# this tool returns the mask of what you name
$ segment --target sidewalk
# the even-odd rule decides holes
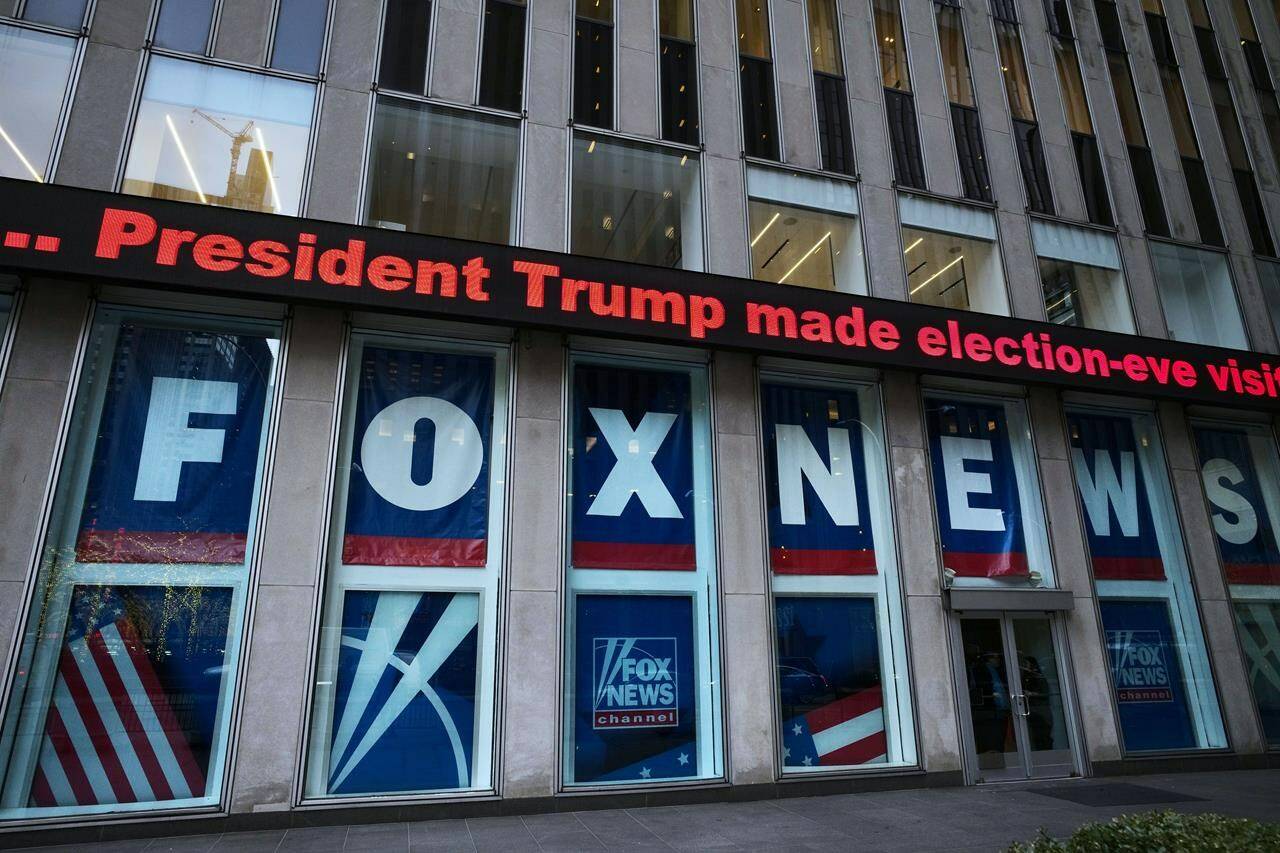
[[[184,837],[30,849],[114,853],[181,851],[185,853],[286,853],[338,853],[342,851],[495,851],[718,850],[999,851],[1014,840],[1030,840],[1042,825],[1053,835],[1064,836],[1083,823],[1104,820],[1120,814],[1168,808],[1189,812],[1210,812],[1280,821],[1280,769],[1210,773],[1161,775],[874,793],[766,801],[410,823],[358,825]],[[1087,805],[1062,796],[1106,805]]]

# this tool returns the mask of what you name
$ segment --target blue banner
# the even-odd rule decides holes
[[[887,749],[879,648],[874,597],[804,597],[780,596],[775,599],[779,662],[778,671],[785,766],[797,769],[885,762]]]
[[[1114,416],[1091,413],[1067,412],[1072,458],[1095,580],[1163,580],[1165,573],[1148,488],[1136,442],[1133,419],[1127,416]]]
[[[478,595],[473,593],[382,591],[347,591],[344,601],[342,636],[336,680],[328,782],[332,794],[346,795],[470,788],[476,715]]]
[[[205,797],[223,682],[229,675],[226,665],[233,592],[230,588],[78,585],[73,589],[67,628],[53,683],[37,765],[33,775],[28,803],[33,807],[77,806],[181,800]]]
[[[1272,748],[1280,748],[1280,601],[1235,601],[1234,609],[1239,627],[1239,633],[1258,711],[1268,745]]]
[[[687,373],[578,364],[573,377],[573,530],[572,561],[576,568],[692,570],[696,569],[692,445],[691,380]]]
[[[761,385],[771,568],[778,574],[861,575],[877,572],[870,512],[863,434],[856,391],[788,386],[768,383]]]
[[[1219,427],[1195,427],[1194,432],[1198,447],[1206,496],[1211,506],[1213,526],[1217,535],[1219,548],[1229,584],[1280,585],[1280,546],[1277,542],[1275,525],[1263,496],[1260,476],[1251,450],[1249,433],[1244,430]]]
[[[693,597],[638,595],[577,595],[575,608],[574,739],[573,781],[577,783],[632,782],[698,776]]]
[[[1025,531],[1010,434],[1004,408],[1001,404],[932,398],[926,398],[926,418],[944,566],[962,577],[1025,576],[1029,571],[1025,542]]]
[[[351,565],[433,566],[484,566],[486,562],[489,471],[495,383],[493,357],[390,349],[369,346],[364,349],[359,375],[342,562]]]
[[[1099,601],[1125,748],[1129,751],[1186,749],[1197,747],[1178,653],[1178,644],[1171,625],[1169,605],[1165,600],[1104,600]]]
[[[252,510],[267,393],[273,370],[273,353],[264,337],[199,330],[146,327],[121,323],[109,371],[103,366],[105,397],[91,464],[76,551],[77,561],[99,563],[243,563]]]

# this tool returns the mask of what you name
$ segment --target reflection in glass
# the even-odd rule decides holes
[[[979,770],[987,774],[1011,769],[1015,778],[1022,775],[1022,764],[1013,723],[1014,701],[1008,664],[1005,653],[1000,619],[961,619],[973,738]]]
[[[942,4],[936,6],[936,20],[945,82],[950,103],[968,107],[976,107],[961,11],[958,7]]]
[[[278,344],[278,326],[262,322],[102,309],[92,331],[35,590],[30,621],[22,637],[0,759],[0,816],[39,817],[216,804],[222,785],[250,564],[255,548],[257,514]]]
[[[271,67],[307,74],[315,74],[319,72],[327,22],[328,0],[281,0],[277,16]]]
[[[697,155],[577,133],[574,138],[571,198],[570,252],[580,254],[698,271],[702,266],[702,232],[699,166]]]
[[[1135,331],[1121,270],[1088,265],[1050,258],[1040,257],[1039,264],[1047,317],[1050,322],[1131,334]]]
[[[163,48],[201,54],[205,53],[217,0],[161,0],[154,38],[155,44]]]
[[[150,61],[121,189],[129,194],[291,215],[299,214],[315,93],[313,84],[153,55]]]
[[[738,53],[745,55],[765,59],[771,59],[768,7],[768,0],[736,0],[736,9],[738,32]]]
[[[71,38],[0,24],[0,176],[44,182],[74,60],[75,40]]]
[[[903,226],[902,235],[910,301],[942,307],[1007,315],[1008,306],[996,243],[953,234]]]
[[[1031,776],[1044,775],[1065,776],[1070,774],[1074,764],[1070,746],[1062,685],[1052,633],[1052,626],[1047,618],[1011,618],[1018,667],[1024,717],[1027,729],[1029,771]]]
[[[774,202],[749,199],[748,206],[751,234],[752,276],[759,280],[846,292],[866,293],[860,233],[856,217],[780,204]]]
[[[1170,335],[1177,340],[1241,349],[1248,348],[1248,342],[1236,299],[1226,256],[1220,253],[1152,241],[1150,245],[1159,290]]]
[[[1280,601],[1236,600],[1234,607],[1243,649],[1256,703],[1268,746],[1272,749],[1280,748]]]
[[[505,243],[511,240],[519,140],[518,125],[509,119],[430,106],[382,96],[376,104],[368,180],[366,222],[382,227],[453,237]]]
[[[88,0],[28,0],[23,7],[22,18],[26,20],[78,31],[83,25]]]

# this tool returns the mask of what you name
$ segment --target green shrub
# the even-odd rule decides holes
[[[1052,838],[1043,829],[1034,841],[1011,845],[1006,853],[1188,853],[1206,851],[1213,853],[1253,853],[1257,851],[1280,851],[1280,824],[1265,824],[1254,820],[1230,818],[1214,814],[1185,815],[1172,810],[1120,816],[1105,823],[1088,824],[1080,828],[1064,841]]]

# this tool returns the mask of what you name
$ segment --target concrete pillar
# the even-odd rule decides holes
[[[944,606],[937,542],[939,538],[929,468],[929,457],[920,392],[915,374],[886,371],[882,381],[894,503],[899,568],[906,601],[907,638],[919,736],[918,750],[922,766],[929,772],[959,772],[963,767],[955,680],[952,663],[949,616]]]
[[[517,343],[515,394],[514,445],[511,457],[510,530],[505,633],[505,659],[501,668],[504,718],[498,727],[502,748],[500,793],[505,797],[548,797],[555,793],[560,747],[555,709],[562,706],[559,692],[562,639],[561,606],[563,598],[565,506],[563,416],[566,357],[561,337],[550,333],[522,332]]]
[[[264,65],[267,56],[271,22],[274,4],[260,0],[222,0],[213,52],[215,57],[249,65]]]
[[[90,309],[90,289],[86,285],[32,279],[18,315],[16,332],[0,398],[0,465],[7,474],[0,481],[0,551],[0,663],[9,661],[14,624],[32,589],[27,584],[42,543],[38,540],[51,474],[72,382],[78,344]]]
[[[571,134],[566,128],[570,117],[573,37],[573,5],[571,0],[541,0],[530,4],[529,55],[526,85],[528,118],[524,127],[522,180],[523,192],[519,243],[527,247],[562,251],[566,249],[568,157]]]
[[[337,396],[342,360],[343,314],[333,309],[296,308],[289,328],[272,479],[258,511],[266,514],[258,559],[259,573],[247,630],[252,632],[240,688],[244,722],[237,734],[231,789],[232,812],[287,810],[293,799],[293,782],[309,714],[307,674],[315,655],[311,627],[318,615],[324,592],[320,585],[328,532],[324,524],[332,475],[329,463],[337,411]]]
[[[808,55],[810,41],[807,35],[806,6],[799,0],[774,0],[769,4],[772,29],[775,84],[781,120],[782,159],[788,163],[807,168],[816,169],[821,167],[816,123],[813,78]]]
[[[943,77],[937,34],[935,0],[902,0],[903,23],[909,54],[909,62],[920,138],[930,191],[958,198],[963,193],[959,170],[954,133],[951,122],[950,104]]]
[[[1188,556],[1193,584],[1199,603],[1207,650],[1216,681],[1217,692],[1230,745],[1237,754],[1260,753],[1266,750],[1265,737],[1259,726],[1252,700],[1251,687],[1238,642],[1230,599],[1216,546],[1215,535],[1204,494],[1198,458],[1184,408],[1177,403],[1160,403],[1159,420],[1170,470],[1172,488]]]
[[[442,100],[465,104],[474,104],[477,88],[477,73],[484,0],[437,0],[434,15],[429,74],[428,94]]]
[[[661,135],[658,114],[658,73],[656,4],[649,2],[629,3],[615,3],[617,50],[616,88],[617,96],[617,127],[621,132],[656,139]]]
[[[1076,488],[1060,394],[1055,389],[1031,388],[1028,405],[1037,456],[1049,538],[1058,588],[1069,590],[1074,598],[1074,610],[1064,615],[1070,661],[1062,661],[1061,672],[1074,675],[1075,696],[1082,728],[1079,733],[1090,761],[1112,761],[1121,758],[1118,722],[1108,675],[1109,664],[1102,636]]]
[[[741,155],[743,146],[737,45],[733,0],[707,0],[696,4],[700,93],[700,126],[704,147],[701,162],[704,174],[705,241],[707,248],[707,270],[714,273],[743,277],[750,276],[750,254],[748,245],[745,176]]]
[[[731,688],[724,692],[730,780],[733,784],[773,783],[776,771],[774,703],[770,699],[776,691],[773,643],[769,633],[771,601],[763,507],[763,474],[759,461],[758,407],[754,361],[747,355],[717,353],[712,364],[715,418],[716,488],[720,551],[718,559],[723,601],[722,632],[725,666],[722,681]]]

